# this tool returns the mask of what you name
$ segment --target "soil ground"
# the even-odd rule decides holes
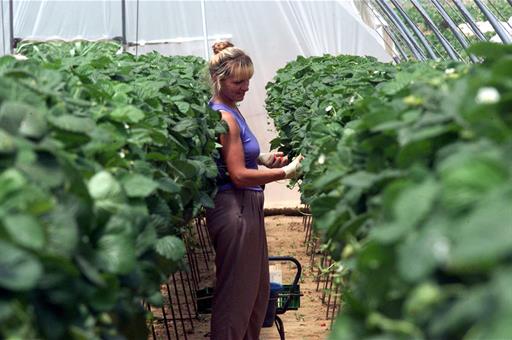
[[[326,306],[322,304],[321,299],[322,294],[321,289],[316,292],[315,269],[310,267],[310,258],[306,253],[304,242],[305,234],[303,230],[303,217],[277,215],[279,216],[269,216],[265,218],[269,251],[270,256],[285,255],[294,256],[302,265],[303,271],[300,283],[301,295],[301,307],[297,310],[290,310],[280,316],[283,321],[287,340],[308,340],[327,339],[331,322],[326,316]],[[195,322],[194,333],[189,335],[189,339],[198,340],[208,339],[210,315],[202,314],[199,321]],[[278,264],[283,274],[282,280],[284,284],[291,282],[295,273],[293,266],[288,266],[289,262]],[[270,328],[263,328],[260,338],[262,340],[275,340],[280,338],[275,326]]]

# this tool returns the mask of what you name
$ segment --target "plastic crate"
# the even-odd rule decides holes
[[[283,308],[288,296],[290,296],[290,300],[287,310],[297,310],[300,306],[300,297],[301,295],[300,290],[300,286],[298,283],[295,287],[292,285],[282,285],[283,290],[279,293],[279,297],[277,303],[277,308]]]

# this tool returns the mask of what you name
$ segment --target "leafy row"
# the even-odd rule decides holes
[[[507,322],[512,308],[507,287],[512,283],[512,254],[510,206],[512,202],[512,163],[507,155],[512,145],[512,121],[510,115],[512,85],[509,80],[512,70],[511,47],[483,44],[473,47],[472,52],[487,59],[485,63],[471,67],[455,64],[424,63],[397,65],[395,71],[389,71],[390,65],[364,62],[323,73],[323,63],[336,58],[350,63],[354,57],[332,57],[300,59],[279,71],[274,82],[268,85],[269,95],[267,106],[281,133],[274,144],[292,140],[292,152],[305,154],[304,177],[301,187],[304,200],[311,205],[316,230],[323,236],[324,246],[338,262],[338,282],[342,283],[344,302],[331,338],[370,338],[377,335],[387,338],[505,338],[510,330]],[[323,87],[324,77],[336,77],[350,69],[367,82],[365,90],[348,90],[339,100],[334,89],[346,85],[345,78]],[[299,62],[316,70],[300,77],[296,72]],[[368,81],[371,74],[382,74],[383,70],[390,76],[376,84]],[[279,125],[298,118],[303,130]],[[302,88],[303,99],[297,100],[288,98],[295,95],[294,88]],[[333,106],[330,110],[313,107],[312,102]],[[352,100],[354,92],[366,94]],[[322,87],[322,91],[313,90],[310,85]],[[350,77],[347,82],[358,82]],[[295,106],[287,106],[291,100]]]
[[[215,187],[216,166],[211,157],[216,154],[215,134],[223,129],[218,115],[206,106],[210,90],[202,78],[205,65],[204,60],[193,57],[167,57],[154,53],[138,57],[118,51],[116,43],[77,43],[29,44],[21,46],[18,52],[29,57],[21,62],[9,56],[0,58],[0,338],[96,339],[120,335],[129,338],[143,338],[146,331],[145,314],[141,304],[143,298],[157,305],[162,299],[159,288],[166,276],[181,266],[185,250],[181,235],[184,227],[202,206],[211,206]]]

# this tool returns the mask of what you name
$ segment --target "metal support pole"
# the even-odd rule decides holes
[[[443,19],[448,25],[450,29],[463,48],[466,49],[469,47],[469,44],[465,37],[461,34],[456,24],[455,23],[445,10],[443,6],[440,4],[438,0],[431,0],[435,7],[442,17]],[[469,55],[470,60],[475,63],[479,61],[478,60],[475,56],[471,55]]]
[[[453,0],[454,3],[457,8],[461,13],[466,21],[468,23],[475,34],[480,40],[484,41],[488,40],[486,38],[476,24],[474,19],[461,0]]]
[[[425,10],[417,0],[410,0],[414,6],[420,13],[423,17],[428,25],[436,36],[450,57],[455,60],[459,60],[460,59],[456,54],[455,50],[442,34],[428,14]]]
[[[122,38],[123,50],[126,51],[127,45],[126,26],[126,0],[121,0],[122,18]]]
[[[491,0],[488,0],[488,4],[497,15],[498,19],[503,21],[511,30],[512,28],[512,27],[511,23],[507,22],[509,21],[500,11],[493,3]]]
[[[424,34],[419,29],[412,21],[407,14],[396,0],[391,0],[391,1],[395,7],[407,23],[411,28],[423,45],[427,51],[430,57],[435,60],[438,60],[439,58],[435,53],[429,43]]]
[[[396,47],[403,60],[407,61],[409,59],[406,53],[403,49],[397,38],[392,31],[390,31],[388,27],[383,26],[384,31],[388,34],[391,39]]]
[[[377,4],[378,4],[382,11],[390,20],[396,27],[411,51],[415,58],[419,60],[424,60],[426,59],[423,54],[416,42],[402,22],[396,15],[393,10],[389,8],[388,4],[383,0],[376,0]]]
[[[480,0],[473,0],[480,9],[486,18],[487,18],[502,41],[503,43],[508,44],[512,43],[512,39],[497,19],[489,10]]]
[[[13,14],[13,0],[9,0],[9,16],[10,36],[10,53],[13,54],[14,54],[15,49],[14,42],[14,33]]]
[[[0,7],[1,23],[2,43],[1,47],[1,51],[2,51],[0,55],[1,57],[4,53],[5,55],[5,28],[4,11],[4,7],[3,0],[0,0]]]
[[[380,23],[385,34],[387,34],[392,41],[394,45],[399,51],[399,52],[403,59],[407,61],[407,56],[395,39],[393,35],[389,33],[387,29],[387,25],[382,21],[380,15],[374,11],[374,10],[366,0],[362,0],[369,10],[370,10]],[[381,37],[386,45],[386,46],[390,47],[390,49],[394,54],[395,52],[393,46],[390,46],[386,41],[385,37],[382,35],[376,30],[376,31]],[[397,63],[400,62],[400,57],[396,54],[392,56],[393,60]],[[304,215],[305,217],[304,221],[305,231],[307,226],[306,221],[307,223],[307,217],[310,217],[310,215]],[[309,206],[306,206],[307,209],[309,209]]]
[[[205,60],[209,60],[209,56],[208,37],[207,22],[206,17],[205,4],[205,0],[201,0],[201,9],[202,21],[203,33],[204,39],[203,37],[204,43],[204,52]]]

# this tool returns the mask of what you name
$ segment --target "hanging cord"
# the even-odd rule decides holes
[[[135,51],[135,55],[138,56],[139,37],[139,0],[137,0],[136,5],[136,40]]]
[[[509,22],[509,19],[505,18],[503,14],[498,10],[492,2],[491,0],[488,0],[488,3],[498,15],[500,19],[504,21],[509,27],[510,28],[512,29],[512,27]]]
[[[2,26],[2,52],[5,52],[5,28],[4,11],[3,0],[0,0],[0,7]]]
[[[389,44],[381,33],[376,29],[374,29],[377,33],[382,39],[385,45],[395,54],[392,58],[395,59],[395,57],[399,57],[398,54],[395,53],[395,51],[394,47]],[[371,11],[373,14],[381,24],[384,30],[385,30],[385,26],[381,19],[379,15],[376,14],[372,7],[368,4],[367,0],[364,0],[363,2],[366,7],[371,10]],[[391,39],[394,41],[394,39],[393,39],[390,34]]]

